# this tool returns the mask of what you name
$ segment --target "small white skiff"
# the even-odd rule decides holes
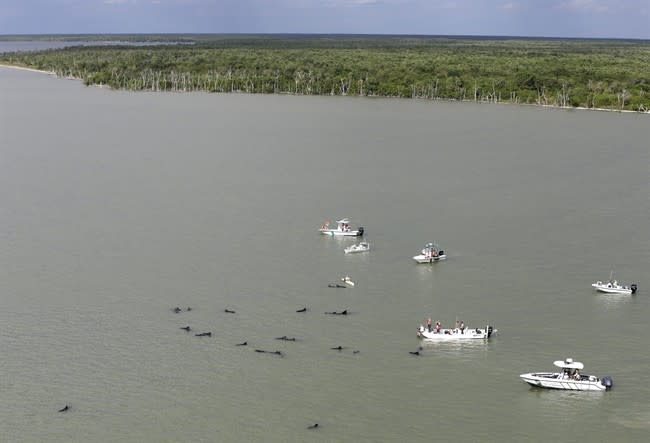
[[[612,280],[610,275],[610,280],[606,282],[598,281],[592,284],[592,287],[598,291],[606,293],[617,294],[630,295],[635,294],[637,290],[637,284],[632,284],[628,286],[624,285],[620,285],[616,280]]]
[[[583,369],[584,365],[580,362],[573,361],[573,358],[568,358],[563,361],[559,360],[554,362],[555,366],[561,368],[563,372],[541,372],[521,374],[520,377],[523,381],[533,386],[542,388],[553,389],[587,391],[602,391],[611,389],[613,385],[613,381],[610,376],[606,376],[601,379],[593,375],[582,375],[579,371]]]
[[[435,243],[427,243],[419,255],[414,256],[413,259],[418,263],[433,263],[438,261],[445,260],[447,257],[444,251],[439,248]]]
[[[496,330],[491,326],[487,326],[484,328],[479,328],[459,327],[450,329],[437,327],[431,328],[420,325],[417,332],[418,337],[423,339],[435,341],[446,341],[469,340],[486,340],[490,338]]]
[[[346,254],[353,253],[369,252],[370,248],[370,244],[366,241],[362,241],[362,242],[355,244],[345,248],[344,251]]]
[[[329,228],[330,222],[328,221],[324,222],[319,230],[321,234],[333,236],[351,236],[355,237],[359,236],[363,236],[364,232],[364,228],[360,227],[356,230],[351,228],[349,220],[346,218],[337,221],[337,227],[333,229]]]

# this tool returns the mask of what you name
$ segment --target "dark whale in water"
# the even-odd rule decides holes
[[[330,348],[332,350],[336,350],[340,351],[346,348],[343,348],[345,347],[340,346],[336,347]]]
[[[233,313],[231,314],[237,313],[233,310],[225,309],[224,312],[229,313]]]
[[[281,356],[285,355],[280,351],[279,350],[273,351],[268,351],[259,349],[255,349],[255,352],[262,353],[266,353],[273,354]]]
[[[331,312],[325,312],[325,314],[334,315],[348,315],[347,309],[340,312],[333,311]]]
[[[319,424],[317,423],[314,424],[309,426],[308,425],[307,429],[315,429],[319,427]]]
[[[190,326],[185,326],[187,327],[181,327],[180,329],[190,332],[188,331],[192,331],[191,330]]]
[[[296,339],[295,337],[290,338],[286,336],[283,336],[281,337],[274,338],[277,340],[292,341],[294,341],[295,343]]]
[[[295,311],[298,313],[306,312],[307,310],[307,308],[305,307],[303,308]]]
[[[65,412],[69,410],[69,406],[67,405],[66,405],[61,409],[57,411],[60,412]]]
[[[245,346],[247,345],[247,341],[244,342],[236,344],[236,346]]]
[[[210,332],[205,332],[203,333],[195,334],[195,336],[200,337],[206,336],[210,336],[211,338],[212,333]]]
[[[409,351],[410,354],[413,355],[419,356],[420,354],[420,352],[418,351]]]

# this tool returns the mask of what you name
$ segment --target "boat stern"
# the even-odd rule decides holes
[[[605,387],[606,390],[610,390],[613,386],[613,380],[611,376],[604,376],[606,377],[602,377],[600,381],[600,384]]]

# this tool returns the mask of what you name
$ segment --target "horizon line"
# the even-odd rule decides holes
[[[567,36],[515,35],[469,34],[388,34],[366,33],[300,33],[296,32],[260,33],[249,32],[231,33],[203,32],[104,32],[100,33],[20,33],[4,34],[0,33],[0,39],[8,37],[71,37],[94,36],[207,36],[318,36],[341,37],[397,37],[442,38],[471,39],[471,38],[494,39],[527,39],[550,40],[614,40],[650,42],[650,38],[628,37],[571,37]]]

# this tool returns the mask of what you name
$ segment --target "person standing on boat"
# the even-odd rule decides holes
[[[431,318],[428,318],[426,324],[427,322],[427,326],[428,332],[432,332],[432,322]]]
[[[460,324],[460,328],[461,334],[464,334],[465,326],[463,321],[461,321]]]
[[[435,329],[436,333],[440,333],[441,325],[439,321],[437,321],[435,325]]]

